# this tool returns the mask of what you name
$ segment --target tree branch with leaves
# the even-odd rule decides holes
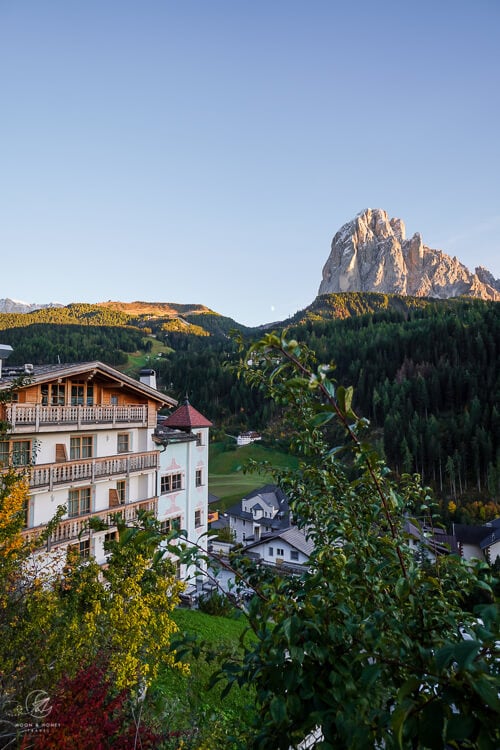
[[[500,746],[499,651],[499,615],[487,566],[474,566],[451,554],[424,564],[415,555],[405,531],[405,520],[418,502],[427,507],[428,491],[410,484],[399,486],[369,440],[368,423],[352,410],[352,389],[337,385],[332,378],[334,364],[317,364],[312,351],[283,335],[268,334],[243,354],[239,374],[252,386],[261,389],[285,410],[294,448],[302,457],[297,471],[282,472],[277,479],[288,496],[295,521],[315,543],[308,567],[299,576],[253,577],[254,585],[266,595],[250,600],[247,619],[257,639],[244,642],[244,659],[239,665],[230,662],[223,677],[228,684],[254,685],[257,696],[256,732],[247,745],[262,750],[295,747],[316,728],[321,727],[323,748],[494,748]],[[480,585],[487,601],[472,612],[465,607],[466,595]],[[331,434],[343,436],[339,444],[331,444]]]

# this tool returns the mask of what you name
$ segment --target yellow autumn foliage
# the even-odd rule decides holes
[[[132,688],[140,684],[147,685],[157,676],[160,665],[166,665],[179,669],[185,673],[189,672],[188,666],[177,661],[174,654],[170,652],[169,645],[172,637],[178,629],[171,616],[183,584],[171,576],[157,578],[154,587],[149,591],[144,591],[140,583],[149,563],[147,559],[142,558],[142,565],[137,566],[132,577],[128,577],[124,585],[115,590],[110,598],[108,615],[110,626],[110,666],[118,688]]]
[[[4,482],[3,490],[0,494],[0,555],[4,556],[21,549],[23,545],[23,539],[21,533],[24,523],[24,514],[26,505],[28,501],[28,483],[25,477],[19,476],[8,482]]]
[[[64,676],[73,676],[77,671],[103,658],[114,686],[138,694],[155,679],[162,665],[186,672],[190,669],[178,660],[170,645],[172,637],[178,628],[171,615],[185,584],[176,580],[172,566],[161,561],[157,553],[157,535],[155,529],[121,527],[121,538],[110,555],[108,566],[102,568],[92,559],[84,561],[73,547],[68,547],[65,558],[58,559],[46,575],[42,575],[46,555],[23,539],[24,513],[28,495],[28,484],[25,478],[5,472],[0,485],[0,663],[2,667],[2,679],[7,680],[10,694],[22,697],[35,683],[38,689],[50,690]]]

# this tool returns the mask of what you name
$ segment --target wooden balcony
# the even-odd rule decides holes
[[[52,429],[59,426],[77,430],[88,429],[94,429],[99,426],[107,427],[148,426],[148,405],[102,406],[44,406],[40,404],[14,404],[6,405],[6,419],[10,423],[12,431],[21,432],[29,432]]]
[[[110,531],[117,527],[111,527],[113,517],[118,514],[128,523],[133,522],[137,517],[138,512],[143,510],[152,512],[155,516],[157,515],[158,497],[154,497],[134,502],[72,518],[61,521],[48,541],[47,547],[88,538],[89,534],[88,523],[90,518],[98,518],[110,525]],[[41,525],[36,527],[25,529],[22,533],[24,538],[31,541],[42,533],[47,525]]]
[[[159,451],[151,451],[147,452],[117,455],[100,458],[78,460],[31,466],[29,474],[30,490],[43,489],[53,490],[51,488],[67,484],[71,484],[82,481],[92,483],[100,479],[115,476],[127,476],[134,473],[150,470],[156,470],[159,466]]]

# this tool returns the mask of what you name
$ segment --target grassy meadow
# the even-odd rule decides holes
[[[172,352],[172,348],[167,346],[153,337],[148,337],[148,341],[152,341],[152,347],[150,352],[137,351],[129,354],[127,364],[120,368],[127,374],[129,374],[133,377],[138,377],[138,371],[143,368],[154,367],[154,360],[159,356],[166,356]]]
[[[222,510],[237,502],[248,493],[264,485],[276,481],[271,471],[261,473],[245,472],[244,467],[248,461],[267,461],[277,472],[284,468],[297,468],[297,458],[260,443],[254,443],[234,449],[228,449],[224,443],[212,443],[210,447],[209,464],[209,492],[220,498],[220,502],[216,504],[217,509]]]

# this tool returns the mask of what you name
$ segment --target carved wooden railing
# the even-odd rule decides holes
[[[51,489],[55,486],[82,481],[93,482],[100,478],[129,474],[150,469],[157,469],[159,465],[159,451],[154,451],[110,456],[106,457],[31,466],[29,473],[30,489],[45,488]]]
[[[99,518],[109,525],[112,531],[113,516],[120,515],[125,522],[133,522],[137,517],[138,512],[142,510],[152,512],[156,517],[157,513],[158,497],[153,497],[148,499],[125,504],[115,507],[64,520],[60,522],[48,540],[48,547],[55,545],[88,537],[88,523],[90,518]],[[41,525],[36,527],[25,529],[22,533],[25,538],[31,541],[37,538],[45,529],[47,525]]]
[[[51,406],[20,404],[6,405],[6,418],[12,429],[26,426],[38,431],[39,427],[54,425],[71,425],[77,428],[90,425],[104,424],[113,426],[131,424],[147,425],[148,413],[148,405],[106,406]]]

